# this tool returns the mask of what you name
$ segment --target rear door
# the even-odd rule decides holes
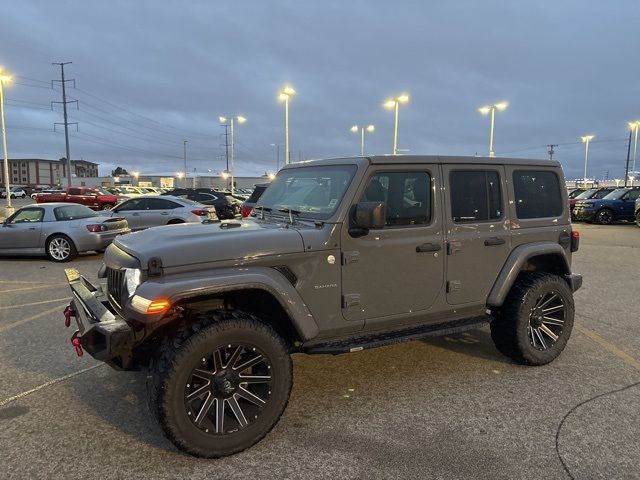
[[[411,322],[410,314],[429,310],[440,296],[444,278],[443,234],[440,207],[439,182],[439,166],[435,164],[410,166],[383,166],[373,169],[355,197],[358,201],[381,201],[385,203],[387,215],[384,229],[374,230],[363,236],[352,236],[347,225],[343,226],[341,235],[342,255],[342,271],[343,317],[350,321],[366,321],[366,327],[384,326],[387,321],[397,325],[396,315],[402,315],[407,322]]]
[[[504,167],[497,165],[460,165],[450,164],[443,166],[447,208],[445,222],[447,231],[446,276],[447,302],[452,305],[473,304],[483,303],[492,287],[510,252],[511,242],[506,206],[507,198]]]
[[[141,204],[142,210],[140,213],[139,221],[140,228],[149,228],[155,226],[166,225],[171,218],[172,210],[180,205],[167,199],[152,197],[144,198]]]

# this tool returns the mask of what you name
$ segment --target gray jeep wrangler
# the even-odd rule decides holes
[[[66,273],[74,296],[65,313],[67,324],[74,318],[78,328],[71,341],[80,355],[84,351],[118,369],[148,368],[148,402],[169,439],[181,450],[200,457],[218,457],[240,452],[263,438],[278,420],[286,406],[292,384],[291,353],[343,354],[403,341],[459,332],[489,324],[497,350],[519,363],[542,366],[556,358],[568,342],[574,319],[573,292],[581,286],[582,277],[571,272],[571,254],[578,249],[579,235],[572,231],[563,173],[557,161],[463,157],[413,156],[379,156],[303,162],[285,166],[263,195],[248,220],[164,226],[119,237],[106,251],[100,277],[107,279],[106,294],[70,268]]]

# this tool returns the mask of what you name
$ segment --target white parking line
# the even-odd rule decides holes
[[[50,303],[56,302],[69,301],[70,300],[70,296],[66,297],[56,299],[30,303],[18,305],[4,306],[0,307],[0,310],[3,310],[19,308],[30,306],[40,305]]]
[[[0,402],[0,408],[5,406],[10,403],[14,401],[27,396],[49,386],[56,384],[102,366],[105,364],[101,363],[64,376],[53,379],[43,384],[26,391],[13,396],[1,401]]]
[[[15,327],[34,320],[51,313],[58,311],[61,315],[63,303],[45,311],[32,316],[14,322],[9,324],[4,325],[0,325],[0,334]],[[62,318],[62,315],[59,316]]]
[[[69,287],[67,286],[69,285],[61,284],[52,284],[48,285],[43,285],[28,287],[24,287],[6,290],[0,290],[0,294],[5,293],[24,291],[34,290],[38,289],[59,288]]]

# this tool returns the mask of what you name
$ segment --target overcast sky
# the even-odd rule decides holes
[[[489,121],[476,110],[482,104],[508,100],[509,109],[496,115],[495,148],[497,155],[546,157],[546,143],[560,144],[555,151],[569,178],[581,177],[585,153],[579,136],[594,133],[589,159],[589,176],[622,178],[626,154],[627,122],[640,118],[640,4],[637,0],[606,2],[562,1],[471,1],[467,2],[385,1],[113,1],[13,1],[3,3],[0,33],[0,64],[15,75],[16,83],[5,90],[9,157],[61,158],[64,154],[64,136],[53,131],[53,123],[62,121],[61,110],[49,111],[49,101],[60,100],[60,90],[50,90],[48,80],[59,77],[61,71],[50,62],[73,61],[67,68],[68,77],[76,79],[76,89],[68,88],[69,97],[79,100],[79,110],[70,104],[71,121],[79,123],[71,138],[71,156],[99,162],[101,175],[118,165],[145,173],[171,173],[182,170],[182,139],[187,139],[188,171],[224,170],[219,114],[242,114],[249,120],[237,129],[237,175],[257,175],[276,169],[276,144],[284,144],[284,108],[277,100],[278,90],[288,83],[298,92],[289,105],[292,159],[359,155],[359,137],[349,131],[352,124],[374,124],[377,130],[367,138],[367,153],[391,153],[394,115],[381,106],[387,96],[407,92],[412,98],[400,111],[399,147],[415,154],[487,154]]]

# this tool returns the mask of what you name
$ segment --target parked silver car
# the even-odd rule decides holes
[[[151,227],[171,224],[188,223],[201,223],[205,221],[214,221],[218,220],[214,206],[207,206],[181,197],[169,196],[146,195],[129,199],[115,206],[111,211],[112,215],[126,219],[131,230],[140,230]]]
[[[121,217],[109,216],[104,212],[96,212],[82,205],[67,203],[31,204],[18,210],[0,225],[0,255],[47,255],[49,259],[55,262],[65,262],[71,260],[80,252],[104,250],[116,236],[130,232],[127,221]]]

